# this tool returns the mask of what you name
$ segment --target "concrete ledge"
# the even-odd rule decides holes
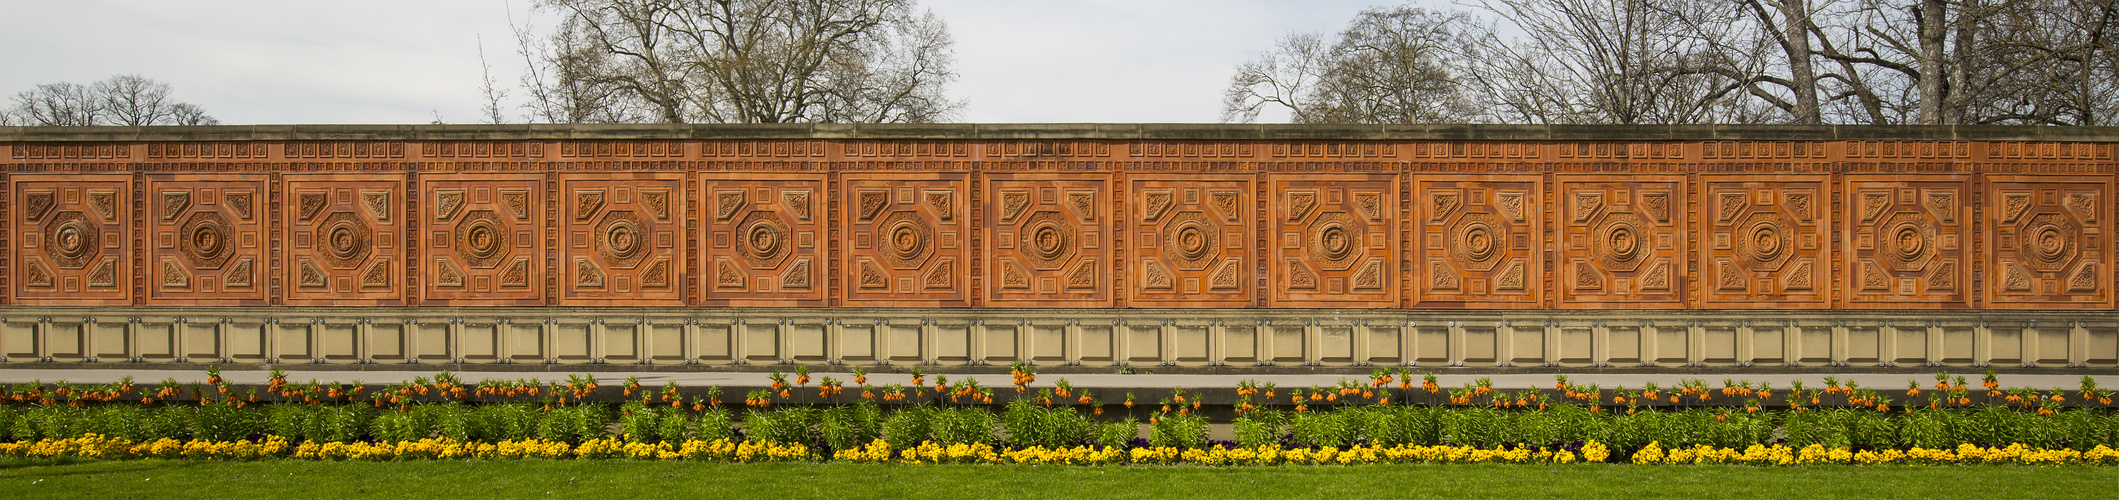
[[[541,140],[790,139],[1046,140],[1059,139],[1118,140],[1328,140],[1353,141],[1426,140],[1513,141],[1853,140],[1937,140],[2119,142],[2119,127],[1764,125],[1468,125],[1118,124],[1029,124],[1025,123],[963,124],[560,124],[458,125],[263,125],[121,127],[0,127],[0,142],[222,141],[333,140]]]

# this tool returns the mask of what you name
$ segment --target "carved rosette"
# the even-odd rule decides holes
[[[1420,216],[1424,237],[1417,262],[1424,265],[1414,283],[1420,292],[1415,305],[1445,307],[1540,308],[1545,281],[1542,262],[1544,210],[1539,209],[1543,194],[1537,181],[1506,178],[1473,181],[1419,181],[1415,206]]]
[[[1964,257],[1970,242],[1965,233],[1969,215],[1966,183],[1961,178],[1909,179],[1905,176],[1864,176],[1849,179],[1845,204],[1851,223],[1845,241],[1850,257],[1846,270],[1848,307],[1904,309],[1908,303],[1924,303],[1943,308],[1970,308],[1968,289],[1970,268]]]
[[[1608,308],[1612,307],[1683,308],[1685,296],[1684,265],[1689,261],[1683,251],[1686,239],[1683,208],[1683,178],[1668,176],[1571,176],[1560,179],[1558,190],[1561,254],[1557,284],[1562,308]]]
[[[2110,307],[2113,271],[2110,267],[2109,179],[2066,177],[2025,178],[1998,176],[1990,179],[1986,212],[1990,221],[1988,253],[1992,263],[1985,274],[1988,308],[2015,309],[2067,307]]]
[[[844,292],[849,303],[892,303],[908,300],[918,304],[959,305],[968,303],[967,288],[975,270],[969,267],[966,193],[961,176],[848,176],[846,205],[854,211],[846,221],[846,251]]]
[[[1061,179],[1047,177],[997,175],[990,178],[987,191],[993,206],[989,228],[987,295],[989,304],[1019,306],[1055,305],[1104,306],[1110,303],[1107,249],[1108,187],[1100,177]]]
[[[706,200],[700,220],[707,222],[706,251],[700,278],[707,303],[726,305],[790,306],[822,304],[825,299],[827,263],[824,259],[827,224],[827,196],[819,176],[778,176],[703,179],[700,199]]]
[[[1248,305],[1252,298],[1253,281],[1250,246],[1246,241],[1255,215],[1249,182],[1191,177],[1153,177],[1144,175],[1136,177],[1128,194],[1132,199],[1127,203],[1136,240],[1131,243],[1139,257],[1130,264],[1127,276],[1133,304],[1145,307],[1180,307],[1187,306],[1236,307]]]
[[[1389,176],[1325,176],[1305,175],[1276,175],[1273,181],[1277,257],[1272,260],[1276,285],[1270,287],[1275,307],[1390,307],[1398,305],[1401,283],[1398,275],[1397,186]]]
[[[1822,177],[1780,177],[1769,181],[1723,176],[1707,183],[1703,199],[1704,237],[1700,266],[1702,303],[1711,308],[1758,308],[1775,307],[1824,308],[1832,305],[1829,235],[1830,221],[1824,213],[1829,207]]]
[[[289,235],[281,287],[289,305],[392,305],[403,303],[406,259],[403,254],[405,188],[397,175],[289,174],[285,178],[285,210],[280,217]]]
[[[10,175],[12,211],[8,227],[15,228],[11,278],[18,303],[34,305],[122,305],[130,302],[130,281],[133,271],[130,261],[133,246],[129,236],[133,218],[130,187],[126,176],[66,175]]]
[[[544,269],[540,242],[544,241],[543,181],[535,175],[480,175],[463,174],[423,177],[421,217],[426,246],[421,268],[425,302],[443,304],[456,300],[474,300],[486,304],[540,304],[546,290],[542,278]]]
[[[685,213],[682,175],[638,173],[624,174],[565,174],[560,178],[564,255],[559,273],[563,305],[683,305],[683,221]]]
[[[238,176],[189,176],[159,175],[150,177],[147,189],[150,233],[149,302],[160,304],[237,303],[257,306],[265,303],[269,289],[264,279],[267,259],[264,208],[268,184]]]

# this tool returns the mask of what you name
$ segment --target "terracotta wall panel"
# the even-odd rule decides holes
[[[842,252],[844,256],[843,295],[846,305],[872,306],[893,305],[962,306],[970,305],[973,272],[970,239],[974,228],[969,222],[968,179],[963,174],[849,174],[843,182]]]
[[[1550,244],[1545,232],[1544,187],[1540,176],[1514,175],[1418,175],[1414,178],[1418,219],[1416,287],[1419,291],[1412,305],[1417,308],[1484,308],[1517,309],[1542,307],[1546,285],[1545,252]]]
[[[546,252],[555,246],[547,232],[548,209],[543,176],[526,174],[439,174],[421,176],[420,234],[416,235],[421,250],[420,269],[422,305],[543,305],[548,286],[544,278],[549,268]]]
[[[287,305],[403,305],[408,303],[407,266],[411,257],[406,242],[412,237],[408,196],[403,173],[380,174],[285,174],[278,218],[287,234],[285,257],[276,275]]]
[[[698,235],[704,279],[700,281],[702,304],[749,306],[818,306],[827,304],[829,258],[832,193],[826,190],[827,183],[823,175],[713,175],[702,175],[698,220],[704,221],[703,233]]]
[[[1210,175],[1144,174],[1129,177],[1127,193],[1127,254],[1132,257],[1125,271],[1131,290],[1128,303],[1135,307],[1249,307],[1254,299],[1256,269],[1253,252],[1259,250],[1255,235],[1254,182],[1248,176]]]
[[[1843,193],[1844,221],[1841,227],[1841,247],[1846,257],[1843,265],[1845,307],[1859,309],[1970,308],[1975,297],[1969,293],[1974,239],[1970,207],[1973,199],[1967,176],[1896,176],[1848,175]]]
[[[1698,306],[1707,309],[1792,308],[1821,309],[1833,306],[1832,223],[1828,175],[1777,175],[1773,176],[1703,175],[1697,206],[1699,255],[1693,277],[1700,291]]]
[[[0,144],[0,306],[387,306],[1191,308],[1495,309],[2114,310],[2114,145],[2103,141],[2025,141],[1982,129],[1956,132],[2006,140],[1907,140],[1856,129],[1848,141],[1818,137],[1618,141],[1599,132],[1545,131],[1584,140],[1547,140],[1515,128],[1478,129],[1494,140],[1440,140],[1445,134],[1369,128],[1203,128],[1194,136],[1150,126],[977,126],[875,132],[875,127],[752,130],[736,135],[672,135],[665,129],[612,129],[577,135],[434,129],[278,137],[271,130],[131,139],[77,134]],[[1132,356],[1192,359],[1188,345],[1125,345]],[[1497,338],[1517,359],[1582,356]]]
[[[1271,279],[1268,286],[1273,307],[1394,307],[1400,303],[1400,263],[1399,188],[1397,175],[1347,175],[1273,174],[1270,178],[1273,209],[1269,213]]]
[[[133,201],[135,194],[129,175],[14,175],[9,177],[12,204],[16,211],[12,215],[11,279],[16,283],[14,303],[32,305],[131,305],[134,295],[135,252],[139,242],[132,230],[137,226]]]
[[[1647,309],[1683,308],[1690,293],[1685,275],[1692,241],[1686,204],[1689,200],[1683,176],[1664,175],[1608,176],[1595,175],[1564,175],[1557,178],[1557,230],[1558,308],[1570,309],[1642,308]]]
[[[1001,307],[1109,307],[1112,302],[1111,196],[1107,174],[995,174],[987,176],[987,201],[982,208],[988,221],[986,253],[988,263],[986,305]]]
[[[561,286],[560,303],[564,305],[684,305],[684,283],[680,279],[685,271],[687,242],[684,173],[573,173],[560,176],[562,257],[559,272]]]
[[[271,212],[267,209],[270,175],[194,175],[160,174],[147,176],[148,241],[148,305],[267,305],[270,289],[266,277],[272,261],[267,251]]]
[[[1985,193],[1987,266],[1983,273],[1988,309],[2109,309],[2113,302],[2111,176],[2092,177],[2048,176],[1989,176]]]

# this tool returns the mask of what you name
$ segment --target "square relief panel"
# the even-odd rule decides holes
[[[958,174],[875,174],[845,176],[843,263],[846,268],[843,290],[847,304],[874,305],[969,306],[971,277],[977,275],[971,261],[969,211],[965,176]]]
[[[395,174],[285,174],[281,220],[286,230],[288,244],[284,252],[284,293],[288,305],[403,305],[407,286],[407,196],[404,178]]]
[[[714,176],[701,178],[701,216],[705,231],[701,236],[702,269],[707,270],[701,286],[703,303],[715,305],[759,306],[812,306],[825,304],[826,276],[830,266],[826,259],[829,196],[822,175],[766,175]]]
[[[1988,267],[1982,272],[1988,309],[2085,309],[2108,308],[2113,304],[2110,234],[2110,177],[2017,176],[1989,176],[1985,204]]]
[[[1546,282],[1543,263],[1546,241],[1542,186],[1537,176],[1452,176],[1449,181],[1437,177],[1416,179],[1415,202],[1419,228],[1416,259],[1417,269],[1415,307],[1444,308],[1542,308],[1542,295]]]
[[[1126,272],[1133,307],[1245,307],[1251,305],[1255,264],[1251,260],[1253,216],[1251,182],[1242,177],[1204,176],[1160,176],[1140,175],[1130,181],[1126,240],[1122,242],[1135,257]]]
[[[148,178],[149,271],[153,277],[148,287],[149,304],[164,305],[266,305],[269,287],[265,277],[270,267],[267,252],[267,182],[262,176],[154,175]]]
[[[1399,305],[1399,262],[1398,188],[1393,175],[1342,175],[1332,176],[1280,174],[1271,179],[1272,267],[1271,304],[1277,307],[1394,307]]]
[[[685,217],[683,175],[672,173],[597,173],[561,176],[563,254],[561,303],[568,305],[682,305],[686,233],[683,226]]]
[[[1830,307],[1833,290],[1827,181],[1826,175],[1784,176],[1705,176],[1697,220],[1701,220],[1698,283],[1701,307],[1709,309],[1750,308],[1791,308],[1820,309]]]
[[[1842,243],[1847,256],[1844,272],[1849,279],[1843,290],[1847,307],[1869,309],[1970,308],[1970,262],[1966,259],[1971,246],[1968,179],[1961,177],[1878,176],[1848,176],[1844,204],[1849,222],[1843,225]]]
[[[421,224],[423,299],[427,305],[541,305],[544,297],[544,251],[548,249],[545,227],[543,183],[539,175],[464,174],[423,176],[421,180],[423,201],[420,212]]]
[[[989,176],[986,253],[990,262],[987,281],[988,304],[1007,307],[1060,306],[1079,307],[1108,307],[1111,302],[1111,216],[1108,182],[1104,175],[1054,176],[996,174]]]
[[[11,202],[15,208],[7,227],[13,231],[12,272],[16,302],[25,305],[128,305],[132,300],[134,215],[129,175],[14,175],[10,177]]]
[[[1686,295],[1686,265],[1691,261],[1686,251],[1689,238],[1685,207],[1686,194],[1682,176],[1643,176],[1561,176],[1558,188],[1560,277],[1558,287],[1560,308],[1580,309],[1635,308],[1682,309]]]

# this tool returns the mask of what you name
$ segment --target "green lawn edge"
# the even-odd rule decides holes
[[[1513,498],[2119,498],[2119,469],[2100,467],[1837,465],[1766,467],[1736,465],[1644,466],[1613,464],[1552,465],[1476,464],[1244,467],[1154,466],[1099,467],[992,465],[921,465],[822,463],[764,463],[744,464],[615,460],[550,460],[377,462],[141,460],[116,461],[0,458],[0,496],[11,498],[516,498],[594,494],[661,498],[702,495],[745,498],[1276,498],[1322,495],[1356,498],[1504,497]]]

